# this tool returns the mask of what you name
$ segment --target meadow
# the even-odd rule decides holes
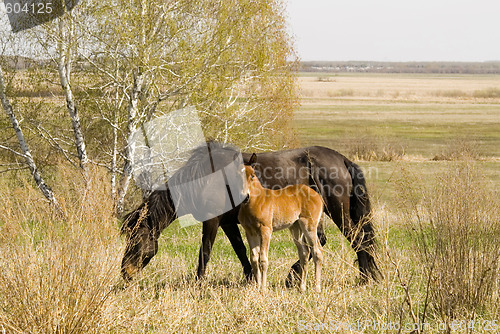
[[[131,285],[125,287],[119,276],[119,267],[125,244],[119,233],[120,222],[113,217],[106,172],[97,168],[92,172],[91,187],[87,188],[71,175],[75,171],[60,169],[53,177],[68,219],[63,221],[54,216],[31,183],[0,174],[0,329],[0,333],[162,333],[179,332],[274,333],[278,332],[391,333],[490,333],[499,331],[500,311],[500,201],[498,191],[500,180],[500,76],[441,75],[344,74],[340,75],[302,73],[299,78],[301,89],[301,106],[294,117],[302,145],[323,145],[336,149],[361,165],[367,176],[378,240],[377,260],[385,277],[381,282],[359,285],[354,251],[331,221],[325,220],[328,241],[324,248],[323,292],[313,293],[311,270],[308,292],[285,288],[284,281],[290,267],[297,259],[295,246],[286,230],[272,235],[269,261],[269,290],[263,294],[244,280],[241,266],[227,238],[219,230],[205,280],[194,280],[201,237],[201,223],[183,228],[176,221],[161,235],[158,254]]]

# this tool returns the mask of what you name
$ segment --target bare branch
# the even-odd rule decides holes
[[[14,154],[22,157],[24,158],[28,157],[26,155],[18,152],[10,148],[3,145],[0,145],[0,148],[8,151]]]

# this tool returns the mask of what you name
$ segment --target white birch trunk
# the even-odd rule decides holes
[[[111,165],[111,193],[113,202],[116,206],[117,202],[117,196],[116,179],[117,167],[116,169],[117,164],[118,148],[117,150],[118,142],[117,117],[117,112],[115,109],[113,117],[113,147]]]
[[[134,82],[130,96],[130,99],[128,109],[127,139],[137,130],[139,122],[138,118],[139,108],[138,110],[139,95],[140,95],[144,80],[144,74],[140,72],[134,76]],[[135,142],[128,142],[125,154],[125,161],[121,183],[117,198],[117,213],[119,214],[123,212],[123,207],[124,199],[131,181],[133,169],[135,149]]]
[[[139,123],[139,112],[138,105],[139,99],[144,83],[144,74],[140,65],[134,75],[134,82],[130,96],[130,100],[128,110],[127,139],[137,130]],[[123,203],[132,177],[135,149],[135,142],[128,142],[125,154],[125,161],[122,179],[121,186],[118,192],[116,210],[119,215],[123,212]],[[139,40],[139,60],[142,61],[145,59],[146,36],[145,25],[144,26],[146,11],[146,0],[140,0],[139,6],[140,10],[141,21]]]
[[[88,180],[87,169],[88,159],[86,151],[85,143],[80,121],[70,83],[71,71],[71,47],[70,43],[73,36],[73,26],[70,26],[68,31],[65,31],[66,27],[64,25],[63,19],[60,19],[59,24],[60,39],[58,47],[59,49],[58,70],[62,89],[65,95],[67,105],[67,109],[72,122],[72,125],[75,139],[75,143],[80,164],[86,183]]]
[[[10,120],[21,148],[22,154],[29,169],[37,185],[43,194],[52,205],[54,206],[58,213],[62,215],[62,211],[54,195],[52,190],[45,182],[38,169],[27,144],[21,128],[13,109],[5,93],[5,83],[1,66],[0,67],[0,99],[3,107]]]

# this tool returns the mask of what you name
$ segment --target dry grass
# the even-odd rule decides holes
[[[200,225],[183,229],[174,224],[164,234],[160,241],[160,252],[129,287],[124,288],[119,277],[119,266],[124,244],[118,234],[118,225],[113,217],[106,173],[95,169],[89,192],[81,183],[79,174],[70,170],[59,170],[55,177],[58,181],[56,191],[66,210],[67,221],[56,218],[36,190],[22,179],[0,179],[0,198],[4,204],[0,209],[0,333],[116,333],[223,332],[227,333],[258,332],[271,333],[300,331],[304,326],[351,326],[352,332],[378,333],[383,324],[410,326],[426,321],[435,329],[443,314],[448,315],[446,305],[459,305],[452,310],[456,320],[466,310],[467,319],[497,319],[499,315],[496,269],[491,266],[495,248],[490,247],[497,238],[490,235],[499,214],[491,206],[499,201],[490,193],[480,191],[480,175],[464,173],[468,178],[457,184],[452,182],[429,201],[424,201],[440,187],[429,180],[423,182],[431,187],[431,192],[411,184],[415,194],[405,192],[419,204],[417,212],[410,208],[408,216],[403,216],[375,200],[374,218],[377,224],[379,243],[378,261],[385,277],[381,284],[356,285],[357,270],[354,264],[354,254],[332,222],[327,222],[328,242],[326,246],[322,294],[304,293],[283,287],[288,268],[297,257],[288,233],[276,233],[273,238],[270,256],[269,291],[263,295],[252,285],[243,280],[242,269],[226,238],[218,237],[206,279],[198,283],[192,276],[196,263],[200,237]],[[407,222],[411,221],[418,237],[419,227],[431,222],[417,218],[423,205],[436,225],[430,231],[436,233],[431,245],[413,244],[418,238],[409,234]],[[429,259],[423,252],[427,248],[440,256],[434,263],[432,283],[428,284]],[[454,228],[480,226],[476,231],[467,229],[467,239],[455,239]],[[427,286],[431,292],[425,320],[421,317],[426,300]],[[444,299],[448,290],[458,291],[452,296],[466,301]],[[466,200],[471,205],[454,215]],[[461,171],[452,181],[460,181],[464,175]],[[327,327],[326,332],[340,332],[334,327]],[[433,248],[439,242],[449,248]],[[473,190],[472,194],[462,195],[465,189]]]
[[[59,172],[57,177],[61,182],[56,189],[67,216],[64,220],[57,217],[30,183],[16,180],[23,183],[20,187],[10,186],[4,187],[0,195],[4,204],[0,209],[0,261],[2,269],[0,273],[0,329],[10,333],[78,333],[103,332],[111,326],[110,322],[105,321],[105,304],[112,292],[112,282],[116,280],[118,259],[121,247],[117,237],[117,225],[111,215],[112,209],[106,187],[102,187],[104,173],[94,170],[91,188],[87,190],[80,181],[78,173],[66,171]]]
[[[348,156],[351,160],[360,161],[395,161],[403,159],[405,156],[405,148],[401,145],[378,138],[361,138],[350,141],[348,151]]]
[[[487,315],[498,320],[500,297],[500,274],[498,266],[500,259],[500,246],[498,242],[500,235],[500,203],[497,191],[491,190],[491,185],[487,182],[473,162],[469,161],[458,163],[448,170],[435,174],[430,183],[425,182],[414,175],[404,175],[400,182],[400,195],[399,202],[404,210],[408,228],[414,237],[414,248],[423,269],[422,276],[427,277],[425,287],[427,296],[424,308],[419,310],[422,316],[438,317],[444,322],[450,323],[457,319],[473,321],[480,315]]]
[[[442,99],[446,101],[453,99],[469,100],[474,99],[499,99],[500,83],[498,76],[447,75],[401,75],[370,75],[364,74],[352,75],[344,74],[331,77],[325,76],[319,77],[300,77],[299,82],[302,89],[302,99],[317,98],[349,97],[355,94],[337,94],[337,92],[354,92],[357,97],[375,99],[426,100],[430,99],[437,100]]]
[[[450,143],[447,148],[444,152],[436,155],[431,160],[437,161],[442,160],[453,161],[464,160],[462,161],[473,160],[477,160],[481,159],[481,155],[479,152],[479,144],[472,140],[464,138],[458,138]]]
[[[500,98],[500,89],[497,87],[490,87],[486,89],[478,90],[474,91],[473,96],[477,98],[496,99]]]

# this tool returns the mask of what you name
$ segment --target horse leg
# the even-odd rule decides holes
[[[315,289],[317,293],[321,292],[321,275],[323,260],[323,250],[318,240],[316,240],[312,249],[313,253],[313,257],[315,264],[315,273],[316,287]]]
[[[354,251],[356,252],[360,274],[360,279],[359,283],[363,284],[367,283],[369,276],[369,269],[366,262],[370,256],[367,257],[366,251],[362,246],[362,241],[364,238],[363,228],[355,225],[350,216],[349,209],[350,202],[348,197],[342,198],[331,196],[328,202],[328,209],[330,213],[330,216],[335,223],[349,242]]]
[[[300,278],[301,274],[300,260],[298,261],[297,261],[293,264],[285,281],[286,288],[290,288],[294,286],[299,278]],[[323,214],[322,216],[319,223],[317,228],[317,232],[318,240],[320,241],[320,245],[323,246],[326,244],[327,240],[326,236],[324,232],[324,225],[325,217]]]
[[[317,227],[313,226],[316,225],[311,219],[306,220],[302,219],[304,223],[304,235],[307,242],[308,246],[312,251],[312,256],[315,266],[315,291],[319,293],[321,290],[321,274],[323,259],[323,251],[317,235]]]
[[[367,283],[370,278],[377,282],[381,281],[383,279],[383,275],[377,265],[373,256],[375,249],[375,233],[371,222],[365,218],[354,224],[353,225],[353,229],[351,245],[356,252],[358,261],[359,268],[361,275],[359,283],[363,284]]]
[[[267,280],[268,260],[268,256],[270,241],[272,233],[272,228],[262,228],[261,231],[261,241],[259,261],[260,268],[262,277],[262,281],[261,290],[264,292],[267,288]]]
[[[260,235],[248,229],[245,229],[247,238],[249,244],[250,250],[250,260],[253,271],[253,274],[256,280],[257,286],[259,290],[261,289],[262,277],[259,264],[260,250],[261,239]]]
[[[299,270],[300,276],[298,276],[300,283],[300,290],[305,292],[306,286],[306,279],[307,271],[306,267],[308,258],[309,256],[309,252],[307,247],[304,243],[302,230],[299,225],[299,222],[295,222],[290,228],[293,238],[295,244],[297,248],[299,259]]]
[[[247,250],[244,243],[239,229],[237,225],[237,220],[229,220],[221,223],[221,227],[227,236],[235,252],[243,267],[245,277],[248,281],[252,279],[252,267],[248,259],[247,254]]]
[[[205,276],[206,266],[210,258],[212,247],[216,237],[219,224],[219,218],[214,218],[203,222],[202,237],[202,244],[200,249],[199,258],[199,262],[197,272],[197,278],[201,278]]]

